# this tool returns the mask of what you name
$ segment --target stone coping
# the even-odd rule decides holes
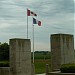
[[[9,68],[11,67],[0,67],[0,69],[2,69],[5,68],[3,69]]]
[[[30,40],[30,39],[18,38],[12,38],[9,40]]]

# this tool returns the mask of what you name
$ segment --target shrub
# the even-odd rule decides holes
[[[75,64],[63,64],[60,69],[61,72],[64,73],[75,73]]]
[[[0,62],[0,67],[9,67],[9,62]]]

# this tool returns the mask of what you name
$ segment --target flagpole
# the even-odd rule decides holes
[[[34,23],[32,23],[32,27],[33,33],[33,65],[34,63],[34,55],[35,57],[34,52]],[[32,15],[32,19],[33,21],[33,17]]]
[[[33,64],[34,62],[34,23],[33,25]]]
[[[27,13],[27,40],[28,38],[28,11]],[[28,10],[28,9],[27,8],[27,10]]]

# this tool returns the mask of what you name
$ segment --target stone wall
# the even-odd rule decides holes
[[[0,67],[0,75],[11,75],[10,67]]]

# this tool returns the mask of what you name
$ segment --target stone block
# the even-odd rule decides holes
[[[75,62],[74,57],[74,36],[70,34],[52,34],[50,38],[51,40],[51,65],[52,71],[55,70],[60,69],[60,67],[62,64],[73,63]]]
[[[12,70],[12,74],[15,75],[31,75],[31,44],[30,39],[20,39],[16,38],[14,39],[10,39],[10,66]]]

